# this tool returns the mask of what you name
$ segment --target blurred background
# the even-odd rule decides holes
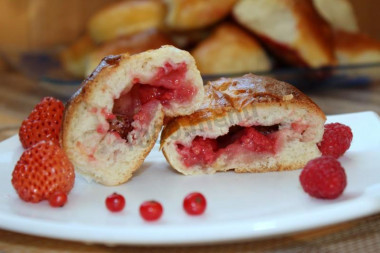
[[[189,51],[194,57],[205,81],[224,76],[237,76],[249,72],[271,76],[294,84],[314,99],[327,114],[371,110],[379,112],[380,44],[379,0],[98,0],[0,0],[0,120],[3,124],[2,129],[14,128],[29,112],[42,96],[51,95],[66,101],[106,55],[125,53],[132,54],[170,44]]]
[[[237,75],[248,72],[270,75],[293,83],[298,86],[319,84],[325,80],[328,85],[350,81],[336,76],[347,70],[338,68],[333,74],[330,69],[323,71],[308,71],[329,67],[336,67],[356,65],[355,73],[362,73],[362,77],[378,78],[379,67],[371,65],[380,62],[380,23],[377,18],[380,1],[376,0],[289,0],[283,1],[241,0],[82,0],[0,0],[0,51],[1,65],[11,67],[27,75],[53,84],[66,82],[76,84],[91,73],[103,57],[110,54],[128,53],[133,54],[166,44],[171,44],[190,51],[196,60],[198,67],[207,80],[223,75]],[[325,77],[336,77],[331,80]]]

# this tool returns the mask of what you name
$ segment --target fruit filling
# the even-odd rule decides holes
[[[250,127],[234,126],[230,127],[229,132],[225,135],[217,137],[216,139],[204,138],[200,136],[196,136],[193,140],[191,146],[187,147],[179,143],[176,144],[178,153],[182,156],[183,163],[188,167],[196,165],[199,165],[203,167],[211,165],[221,154],[228,154],[230,155],[238,152],[242,149],[258,154],[275,154],[277,145],[277,133],[279,128],[279,124],[271,126],[254,126]]]
[[[119,98],[114,100],[114,106],[112,112],[112,117],[106,117],[110,126],[108,131],[111,132],[118,133],[120,137],[126,140],[129,133],[135,129],[138,128],[144,129],[153,118],[155,110],[154,101],[159,102],[166,108],[170,108],[172,103],[183,103],[190,102],[192,98],[196,93],[196,89],[190,82],[186,80],[185,76],[187,72],[187,66],[185,62],[177,64],[172,64],[168,62],[162,67],[158,68],[158,71],[150,81],[146,83],[141,83],[139,78],[134,78],[132,89],[122,94]]]

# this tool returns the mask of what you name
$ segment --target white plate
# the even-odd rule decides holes
[[[200,244],[262,238],[306,230],[353,219],[375,213],[380,211],[380,123],[378,115],[372,112],[364,112],[328,117],[328,121],[345,123],[353,129],[354,137],[351,148],[340,160],[346,171],[348,179],[348,185],[343,195],[335,200],[321,200],[312,198],[303,192],[298,179],[301,170],[288,172],[253,174],[236,174],[232,172],[198,176],[183,176],[171,170],[161,154],[156,148],[151,152],[143,166],[128,183],[115,187],[109,187],[87,182],[77,175],[75,186],[70,194],[68,203],[62,208],[51,208],[46,201],[38,204],[25,203],[18,198],[11,184],[11,175],[14,165],[23,151],[16,135],[0,144],[0,228],[35,235],[70,240],[111,244],[156,245]],[[186,215],[182,207],[182,202],[185,195],[193,191],[201,191],[208,199],[208,207],[203,215],[196,217]],[[154,198],[163,204],[164,214],[158,222],[145,222],[140,218],[138,210],[141,202]],[[126,208],[120,213],[111,213],[105,208],[104,201],[107,195],[115,191],[124,195],[127,202]]]

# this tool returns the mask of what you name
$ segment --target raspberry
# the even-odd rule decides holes
[[[328,156],[332,156],[338,158],[344,154],[350,147],[353,136],[351,129],[347,126],[339,123],[329,123],[331,124],[326,124],[322,141],[318,145],[319,150],[321,151],[322,155]]]
[[[347,183],[346,179],[346,175],[344,170],[340,163],[333,157],[329,156],[323,156],[312,160],[308,162],[302,171],[300,175],[300,181],[303,188],[306,193],[313,197],[327,199],[334,199],[341,195],[345,188]]]

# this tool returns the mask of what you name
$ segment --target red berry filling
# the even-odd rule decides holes
[[[165,107],[170,107],[171,103],[184,103],[190,101],[196,92],[195,88],[189,83],[185,81],[185,76],[187,71],[187,67],[186,63],[172,64],[168,62],[164,66],[159,68],[155,76],[146,84],[141,83],[139,78],[134,78],[133,82],[134,82],[133,88],[128,92],[122,95],[114,101],[114,106],[112,112],[113,117],[107,117],[110,127],[108,131],[118,133],[123,139],[127,139],[128,134],[139,126],[138,128],[143,128],[148,125],[152,119],[154,110],[152,101],[158,101]],[[133,124],[132,123],[137,121],[139,122]]]
[[[182,160],[187,167],[196,165],[207,166],[211,165],[219,156],[226,153],[230,154],[242,147],[248,151],[260,154],[275,154],[277,145],[276,133],[278,130],[278,125],[272,126],[260,126],[248,127],[234,126],[230,128],[228,133],[215,139],[205,138],[198,136],[193,139],[191,146],[187,147],[177,142],[177,150],[182,157]]]

